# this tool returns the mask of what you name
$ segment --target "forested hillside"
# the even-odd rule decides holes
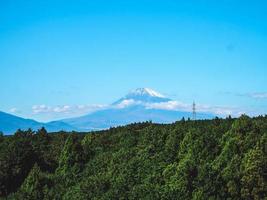
[[[133,124],[104,131],[88,133],[67,133],[63,132],[48,134],[44,128],[35,133],[31,131],[18,131],[12,136],[6,136],[0,135],[0,198],[5,199],[68,199],[72,200],[87,199],[187,199],[267,199],[267,117],[250,118],[245,115],[238,119],[220,119],[195,121],[183,120],[170,125],[164,125],[154,124],[150,122]]]

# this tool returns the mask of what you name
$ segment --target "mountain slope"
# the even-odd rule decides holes
[[[124,125],[136,122],[150,121],[151,120],[156,123],[171,123],[181,119],[182,117],[189,118],[193,115],[189,112],[175,111],[167,110],[147,109],[142,106],[131,106],[126,108],[120,109],[108,109],[100,111],[84,116],[77,118],[63,120],[63,122],[67,123],[82,130],[99,130],[120,125]],[[203,114],[198,114],[198,119],[206,119],[214,117],[209,114],[201,113]]]
[[[192,117],[192,113],[180,108],[177,102],[149,88],[138,88],[116,101],[106,108],[77,118],[67,119],[45,123],[38,122],[30,119],[26,119],[2,112],[0,112],[0,130],[6,134],[12,134],[18,129],[24,130],[30,128],[33,130],[41,129],[39,128],[44,127],[50,132],[54,132],[62,130],[67,131],[82,131],[99,130],[128,124],[136,122],[151,121],[158,123],[171,123],[181,119],[182,117],[187,118]],[[197,119],[209,119],[215,117],[211,114],[207,113],[197,113]]]
[[[0,131],[6,134],[10,134],[14,133],[19,129],[25,130],[31,128],[32,130],[36,130],[42,128],[40,127],[44,127],[50,132],[52,132],[62,130],[68,131],[77,130],[77,129],[63,122],[57,122],[41,123],[34,120],[28,119],[26,119],[19,117],[6,113],[0,111]]]
[[[85,131],[87,130],[91,130],[108,129],[106,128],[137,122],[147,121],[151,120],[157,123],[171,123],[181,119],[182,117],[189,118],[193,116],[191,112],[172,110],[162,108],[158,108],[154,106],[159,106],[171,104],[173,101],[161,94],[148,88],[138,88],[112,104],[109,108],[92,113],[81,117],[69,119],[61,120],[64,122]],[[198,119],[209,119],[213,117],[213,115],[208,113],[198,113]]]
[[[39,122],[30,119],[26,119],[19,117],[6,113],[0,111],[0,131],[1,131],[7,134],[13,133],[18,129],[27,129],[29,128],[36,129],[42,126],[41,125]]]

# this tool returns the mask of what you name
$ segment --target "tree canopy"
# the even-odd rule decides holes
[[[237,119],[229,118],[225,119],[203,120],[193,121],[184,119],[175,123],[166,125],[154,124],[150,122],[138,123],[102,131],[86,133],[68,133],[64,132],[54,133],[49,133],[43,128],[36,132],[29,130],[25,131],[19,130],[12,136],[4,136],[0,133],[0,198],[7,199],[151,199],[240,199],[267,199],[267,117],[250,118],[244,115]]]

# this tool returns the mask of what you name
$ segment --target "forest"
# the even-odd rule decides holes
[[[63,199],[77,200],[92,199],[99,200],[122,199],[180,199],[184,200],[191,199],[200,200],[241,199],[248,200],[253,199],[258,200],[267,198],[267,116],[261,116],[253,118],[244,115],[239,118],[233,118],[229,117],[225,119],[216,118],[212,120],[197,120],[183,119],[172,124],[155,124],[151,122],[137,123],[101,131],[85,133],[65,132],[49,133],[43,128],[35,132],[30,129],[26,131],[19,130],[11,136],[0,135],[0,199],[38,200]]]

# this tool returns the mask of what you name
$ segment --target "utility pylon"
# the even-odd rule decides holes
[[[196,105],[194,100],[193,105],[193,109],[192,107],[193,113],[192,111],[193,116],[193,120],[196,120]]]

